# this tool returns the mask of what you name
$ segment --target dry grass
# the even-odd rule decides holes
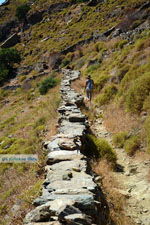
[[[108,49],[112,49],[116,47],[115,46],[121,39],[117,37],[117,38],[110,39],[110,40],[106,42],[106,45]]]
[[[23,193],[23,191],[28,190],[33,186],[40,180],[42,181],[43,177],[42,175],[40,176],[35,176],[35,174],[31,173],[31,170],[29,174],[29,170],[25,172],[21,173],[17,173],[15,169],[14,168],[10,168],[12,169],[7,170],[4,175],[0,179],[3,178],[4,182],[4,188],[1,188],[1,192],[0,194],[4,193],[5,195],[6,190],[12,190],[12,192],[5,200],[5,202],[4,203],[2,198],[0,201],[0,205],[4,205],[3,204],[8,208],[6,208],[7,216],[10,218],[11,222],[12,225],[20,225],[22,224],[22,220],[27,212],[31,209],[33,208],[31,202],[27,202],[23,199],[20,199],[20,193]],[[11,209],[14,204],[16,204],[20,206],[20,209],[15,212]],[[3,216],[4,215],[1,215],[0,220],[2,222],[1,220]],[[30,196],[31,198],[36,196]]]
[[[107,106],[104,112],[104,123],[108,131],[110,131],[112,133],[127,132],[137,127],[140,127],[140,120],[136,115],[132,115],[126,112],[118,105],[114,103],[112,103]]]
[[[79,93],[84,94],[85,86],[86,81],[84,77],[80,77],[79,79],[73,82],[72,83],[72,88],[74,89]]]
[[[124,208],[126,205],[126,197],[117,191],[117,189],[121,188],[114,178],[111,166],[109,165],[107,161],[103,160],[101,160],[101,161],[97,163],[97,162],[93,164],[93,171],[94,171],[99,175],[102,177],[102,182],[99,184],[102,189],[109,207],[110,213],[109,218],[110,218],[108,223],[104,225],[114,225],[112,224],[119,225],[134,225],[134,223],[126,216],[125,215]]]
[[[49,140],[51,136],[55,134],[56,132],[57,108],[60,100],[59,93],[59,84],[56,88],[51,89],[47,95],[41,96],[40,95],[36,86],[37,82],[33,82],[32,85],[33,91],[30,90],[28,91],[19,90],[15,92],[10,92],[7,98],[9,102],[1,107],[0,110],[1,117],[0,126],[3,122],[8,120],[4,127],[2,127],[0,134],[3,137],[8,137],[10,134],[18,140],[21,139],[25,140],[25,146],[33,149],[33,154],[38,154],[39,159],[36,164],[20,164],[0,165],[0,213],[1,211],[0,220],[0,224],[6,225],[10,222],[11,225],[21,225],[23,219],[25,215],[32,207],[32,200],[36,197],[36,193],[32,194],[31,190],[35,188],[38,183],[42,182],[43,176],[43,170],[45,163],[45,154],[42,150],[42,140]],[[44,128],[37,133],[37,128],[40,128],[40,125],[36,125],[41,118],[44,118],[44,124],[42,124]],[[20,207],[14,215],[11,209],[14,205],[19,203]],[[22,145],[18,145],[17,151],[21,154],[25,147],[23,143]],[[14,119],[15,117],[13,126],[10,124],[9,120],[13,115]],[[26,191],[30,191],[27,199]],[[34,94],[32,99],[27,97]],[[1,197],[5,195],[5,198]],[[7,218],[4,217],[7,215]]]

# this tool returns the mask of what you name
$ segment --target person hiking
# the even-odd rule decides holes
[[[85,87],[87,99],[91,101],[93,88],[94,88],[94,84],[93,79],[92,81],[90,74],[87,78]]]

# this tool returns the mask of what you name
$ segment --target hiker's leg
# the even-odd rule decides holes
[[[88,91],[86,89],[86,96],[88,99]]]
[[[87,94],[87,98],[90,99],[90,92],[87,88],[86,92]]]
[[[92,96],[92,90],[90,90],[89,93],[89,98],[91,102]]]

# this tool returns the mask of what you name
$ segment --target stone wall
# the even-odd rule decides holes
[[[86,116],[82,114],[79,108],[83,101],[83,97],[71,88],[71,81],[72,81],[80,77],[80,71],[63,70],[64,77],[61,84],[62,103],[58,110],[60,114],[60,117],[58,121],[59,126],[57,135],[53,137],[51,141],[44,143],[44,147],[46,148],[48,153],[47,160],[47,165],[45,166],[46,174],[46,178],[43,184],[41,196],[34,200],[34,205],[37,207],[27,214],[24,220],[24,224],[33,225],[58,225],[62,224],[71,225],[86,225],[103,224],[99,221],[101,217],[100,212],[101,212],[100,208],[101,204],[100,197],[100,192],[97,185],[94,181],[95,177],[90,171],[91,171],[88,160],[82,151],[82,147],[84,143],[84,135],[86,134],[88,127],[88,122]]]

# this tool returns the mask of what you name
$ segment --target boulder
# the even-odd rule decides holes
[[[35,209],[28,213],[25,218],[24,221],[25,224],[32,222],[36,222],[49,221],[51,216],[54,216],[55,214],[54,212],[49,210],[50,206],[50,202],[47,202],[47,203],[35,208]]]
[[[33,13],[28,15],[27,18],[28,23],[31,25],[33,25],[42,21],[44,12],[46,11],[44,10],[40,11],[37,11]]]
[[[59,3],[55,3],[50,5],[48,8],[47,12],[50,14],[56,12],[58,12],[64,9],[65,8],[66,8],[71,4],[68,2],[61,2]]]

